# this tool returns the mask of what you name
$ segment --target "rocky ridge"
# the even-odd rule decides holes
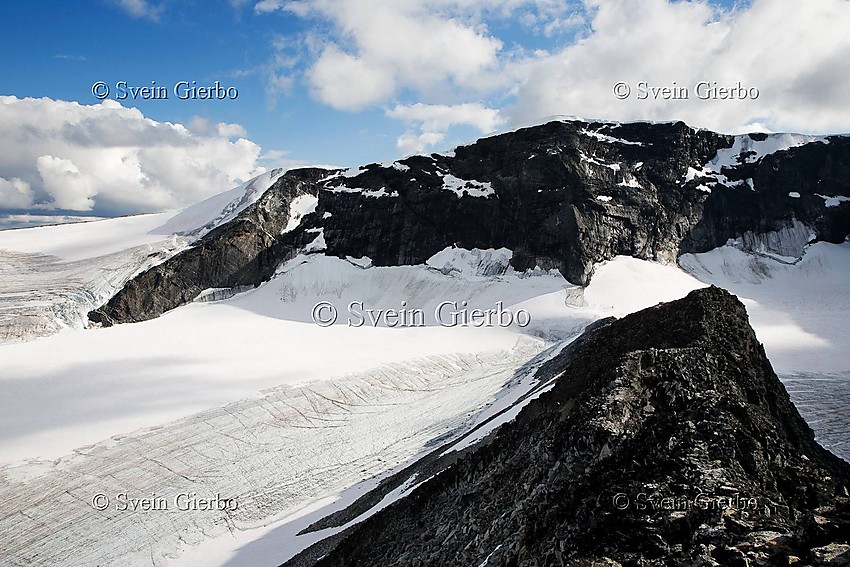
[[[331,545],[304,551],[285,565],[413,565],[552,566],[580,565],[847,565],[850,560],[850,466],[819,446],[774,373],[748,321],[744,307],[734,296],[715,287],[694,291],[684,299],[654,307],[595,328],[538,369],[540,381],[556,378],[555,387],[527,405],[514,421],[502,426],[479,446],[393,504],[339,535]]]
[[[90,320],[106,324],[146,320],[192,300],[205,289],[258,285],[273,275],[276,266],[301,251],[356,258],[367,257],[377,266],[420,264],[447,246],[484,249],[505,247],[513,251],[511,263],[519,271],[535,267],[556,268],[572,283],[588,284],[596,264],[620,254],[671,263],[682,253],[707,251],[734,239],[768,248],[776,241],[785,254],[790,230],[795,251],[812,239],[840,242],[850,234],[850,138],[839,136],[821,138],[758,134],[726,136],[676,123],[620,123],[558,121],[483,139],[444,155],[414,156],[385,165],[373,164],[352,170],[299,169],[287,172],[256,202],[231,221],[200,238],[193,247],[131,281],[105,305],[90,314]],[[305,195],[316,196],[317,204],[294,229],[286,231],[293,199]]]

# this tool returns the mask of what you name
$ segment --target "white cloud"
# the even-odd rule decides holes
[[[0,176],[0,209],[29,208],[32,204],[32,192],[28,183],[19,178],[12,178],[10,181]]]
[[[154,21],[158,20],[164,8],[163,4],[155,5],[147,0],[116,0],[117,5],[133,17],[150,19]]]
[[[750,0],[725,9],[704,0],[491,0],[263,0],[254,5],[256,13],[284,11],[321,26],[322,34],[313,34],[303,76],[316,99],[334,108],[352,111],[390,104],[389,117],[403,121],[407,130],[397,145],[410,151],[456,125],[467,124],[488,132],[494,115],[513,126],[537,122],[556,114],[622,120],[684,120],[692,125],[727,132],[761,129],[829,132],[850,130],[850,105],[846,104],[850,75],[845,72],[850,55],[850,1]],[[715,81],[718,87],[737,85],[759,89],[758,100],[699,100],[694,90],[699,81]],[[687,87],[689,100],[636,100],[639,82],[658,87]],[[498,114],[479,114],[454,122],[446,117],[467,105],[477,105]],[[612,87],[622,80],[633,90],[627,101],[615,98]],[[518,27],[548,41],[521,45],[528,36],[517,32]]]
[[[83,62],[87,60],[86,56],[81,55],[67,54],[58,54],[54,56],[54,58],[62,60]]]
[[[397,139],[397,148],[402,155],[407,155],[416,154],[424,152],[427,148],[432,147],[445,139],[445,134],[437,132],[424,132],[417,134],[410,132],[406,132]]]
[[[220,136],[225,138],[242,137],[247,137],[247,133],[244,127],[238,124],[226,123],[222,122],[216,123],[204,117],[195,116],[190,119],[187,129],[194,134],[202,136]]]
[[[43,189],[53,197],[52,206],[59,209],[86,211],[91,210],[94,205],[93,198],[98,193],[92,186],[91,179],[81,173],[76,165],[70,160],[47,155],[37,157],[36,164],[37,170],[43,181]]]
[[[202,118],[192,119],[188,128],[180,124],[162,123],[146,118],[139,110],[108,100],[96,105],[87,105],[44,98],[35,99],[0,95],[0,208],[64,209],[110,215],[157,211],[185,206],[230,188],[262,171],[258,163],[260,147],[245,138],[245,130],[239,124],[215,123]]]
[[[386,0],[315,0],[283,3],[264,1],[254,6],[257,11],[284,9],[303,17],[318,17],[331,21],[335,27],[333,37],[326,38],[317,58],[306,74],[315,98],[337,109],[354,110],[385,102],[404,89],[431,96],[443,95],[449,92],[464,91],[482,92],[491,86],[503,42],[487,33],[486,27],[466,17],[470,9],[466,2],[448,2],[444,0],[401,0],[390,2]]]
[[[850,57],[850,3],[846,0],[826,0],[804,3],[791,0],[753,0],[751,4],[731,12],[714,9],[705,2],[669,2],[665,0],[586,0],[592,19],[592,34],[529,66],[514,107],[508,111],[513,123],[536,122],[546,115],[567,114],[622,120],[684,120],[691,125],[727,132],[745,131],[763,126],[773,130],[830,132],[850,130],[850,107],[846,103],[850,85],[850,74],[843,72]],[[694,88],[701,81],[716,81],[718,86],[734,86],[737,82],[759,89],[758,100],[698,100]],[[687,87],[689,98],[685,100],[637,100],[638,83],[642,81],[653,87]],[[632,87],[632,94],[627,100],[618,100],[611,89],[620,80]]]
[[[380,103],[392,95],[395,89],[395,81],[391,71],[385,67],[362,57],[356,57],[342,51],[334,45],[329,45],[307,73],[316,97],[323,102],[337,109],[350,110],[357,110],[366,106]]]
[[[295,79],[292,75],[288,75],[280,72],[277,68],[270,67],[267,72],[266,86],[265,91],[268,107],[272,109],[276,107],[278,96],[285,94],[289,94],[292,90],[295,83]]]
[[[421,130],[419,136],[409,131],[397,138],[397,148],[404,154],[419,153],[445,140],[445,132],[454,126],[465,125],[475,127],[483,134],[492,132],[504,122],[498,110],[489,108],[479,103],[467,103],[455,105],[432,105],[420,103],[410,105],[397,105],[391,109],[387,109],[385,113],[388,117],[400,120],[408,125],[417,124]]]
[[[255,5],[254,9],[256,13],[268,13],[283,9],[285,2],[282,0],[261,0]]]
[[[393,108],[386,111],[387,116],[407,122],[419,122],[424,130],[442,131],[456,125],[469,125],[473,126],[483,133],[493,132],[503,121],[499,115],[499,110],[488,108],[479,103],[469,103],[454,105],[432,105],[420,103],[411,105],[397,105]]]

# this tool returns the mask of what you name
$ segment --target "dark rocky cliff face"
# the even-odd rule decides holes
[[[107,325],[116,323],[142,321],[156,317],[169,310],[192,301],[202,291],[208,288],[229,288],[257,284],[268,279],[284,257],[271,254],[289,218],[289,206],[292,199],[303,194],[315,195],[318,190],[317,181],[328,174],[326,170],[310,168],[288,172],[280,179],[257,201],[232,221],[216,228],[205,235],[192,247],[167,261],[140,274],[132,280],[104,306],[88,314],[91,321]],[[280,250],[274,250],[279,254],[286,254]],[[293,244],[287,251],[294,251]]]
[[[410,495],[343,533],[332,549],[307,550],[287,564],[332,566],[381,565],[427,566],[466,565],[515,566],[604,565],[846,565],[850,558],[850,465],[822,449],[790,401],[748,323],[744,306],[726,291],[710,288],[693,292],[684,299],[640,312],[589,332],[539,369],[540,380],[559,375],[554,387],[524,408],[515,421],[502,426],[489,441],[416,489]]]
[[[317,229],[322,229],[327,255],[370,257],[376,266],[419,264],[447,246],[512,249],[514,268],[555,267],[572,283],[587,284],[597,263],[621,254],[673,263],[680,253],[707,251],[732,238],[781,230],[799,221],[821,239],[840,243],[850,232],[850,202],[827,208],[824,196],[850,196],[850,138],[835,137],[757,158],[745,147],[720,171],[702,170],[720,151],[734,146],[736,139],[680,124],[613,124],[571,121],[551,123],[485,139],[457,148],[454,155],[413,156],[384,167],[374,163],[355,172],[331,172],[313,169],[290,171],[238,218],[201,238],[195,246],[133,280],[106,305],[90,314],[91,320],[106,323],[145,320],[191,300],[204,288],[257,285],[272,274],[275,266],[317,237]],[[291,198],[307,193],[319,196],[316,211],[304,218],[297,230],[280,235],[288,219]],[[763,140],[762,134],[738,139],[743,146]],[[689,177],[690,167],[701,173]]]

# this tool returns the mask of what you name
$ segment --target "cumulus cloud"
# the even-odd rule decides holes
[[[427,149],[441,142],[445,139],[445,134],[438,132],[433,132],[428,131],[418,134],[407,132],[401,135],[397,140],[396,146],[402,155],[410,155],[424,152]]]
[[[239,124],[215,123],[203,118],[195,118],[187,125],[162,123],[146,118],[138,109],[122,107],[118,102],[108,100],[96,105],[85,105],[46,98],[36,99],[1,96],[0,104],[0,209],[27,208],[46,210],[90,211],[96,214],[110,215],[157,211],[185,206],[225,190],[261,172],[258,162],[260,147],[245,138],[245,130]]]
[[[399,149],[421,148],[459,124],[471,125],[485,133],[497,118],[512,126],[538,122],[555,114],[622,120],[684,120],[692,125],[730,133],[758,129],[825,132],[850,130],[850,105],[845,104],[850,87],[850,74],[843,72],[850,55],[850,0],[823,0],[803,3],[796,0],[752,0],[725,8],[705,0],[491,0],[262,0],[254,5],[257,13],[281,11],[324,25],[302,74],[315,99],[335,108],[349,111],[391,105],[387,115],[404,123],[407,131],[397,140]],[[718,87],[758,88],[757,100],[700,100],[695,89],[701,80]],[[642,83],[649,87],[687,88],[687,97],[636,98]],[[477,104],[477,117],[453,121],[446,117]],[[612,92],[617,82],[627,83],[632,94],[623,101]],[[538,38],[559,38],[522,43],[530,36],[515,33],[518,25]]]
[[[89,177],[81,173],[76,165],[70,160],[47,155],[37,157],[36,164],[37,170],[43,182],[43,189],[52,196],[52,204],[55,208],[62,209],[86,211],[91,210],[94,205],[93,197],[97,194]]]
[[[704,2],[671,2],[664,0],[586,0],[594,31],[581,40],[536,62],[528,71],[514,106],[507,112],[515,123],[533,122],[549,114],[567,114],[623,120],[683,120],[693,125],[726,132],[737,132],[764,127],[773,130],[818,131],[850,130],[850,107],[846,103],[850,85],[850,74],[841,71],[850,59],[850,3],[845,0],[824,0],[814,3],[802,3],[791,0],[753,0],[750,5],[730,11],[719,10]],[[739,81],[746,87],[759,89],[757,100],[699,100],[695,86],[703,80],[721,86],[736,86]],[[652,87],[687,87],[688,99],[637,98],[641,81]],[[622,80],[633,90],[630,97],[621,101],[613,95],[613,85]]]
[[[236,124],[220,122],[216,123],[204,117],[195,116],[191,118],[187,126],[189,131],[200,136],[219,136],[227,138],[234,138],[247,137],[247,132],[243,126]]]
[[[393,108],[386,111],[387,116],[407,122],[420,122],[424,130],[445,130],[455,125],[470,125],[475,127],[483,133],[491,132],[497,128],[503,121],[499,115],[499,110],[488,108],[479,103],[469,103],[454,105],[432,105],[420,103],[411,105],[397,105]]]
[[[0,177],[0,209],[5,208],[9,209],[26,208],[32,206],[32,192],[29,184],[21,179],[17,178],[7,179]]]
[[[417,103],[410,105],[397,105],[391,109],[387,109],[385,113],[388,117],[400,120],[409,126],[417,125],[420,131],[419,135],[408,131],[397,139],[397,147],[401,153],[408,154],[421,152],[445,140],[445,132],[454,126],[463,125],[472,126],[483,134],[492,132],[504,122],[498,110],[486,107],[479,103],[467,103],[455,105],[429,104]]]
[[[462,1],[432,0],[312,0],[301,2],[278,2],[265,0],[254,7],[258,11],[286,10],[305,18],[315,17],[328,20],[334,24],[335,32],[320,48],[317,58],[307,71],[308,83],[317,99],[337,109],[356,110],[387,101],[400,91],[408,89],[430,96],[449,91],[468,90],[480,92],[491,87],[496,76],[493,72],[498,66],[498,55],[503,46],[502,41],[488,33],[486,27],[469,18],[470,3]]]
[[[318,99],[335,108],[345,110],[356,110],[379,103],[392,95],[396,87],[396,82],[392,70],[365,57],[357,57],[344,52],[334,45],[329,45],[309,71],[308,76]]]

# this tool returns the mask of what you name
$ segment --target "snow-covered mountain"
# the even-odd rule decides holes
[[[681,254],[706,252],[739,237],[751,249],[798,257],[808,241],[842,242],[850,229],[850,188],[850,137],[813,138],[754,134],[732,137],[690,128],[683,124],[614,124],[561,121],[484,139],[446,155],[416,156],[389,164],[336,172],[306,169],[287,172],[265,195],[233,220],[203,237],[195,246],[135,279],[90,318],[104,324],[145,320],[193,300],[203,289],[255,285],[270,278],[276,267],[306,247],[337,257],[369,258],[375,266],[418,265],[447,247],[511,250],[514,270],[557,268],[569,283],[588,284],[597,264],[621,255],[673,264]],[[309,197],[312,204],[297,224],[289,225],[292,202]]]
[[[260,197],[284,173],[276,168],[237,187],[180,211],[126,217],[83,223],[0,231],[0,275],[3,281],[0,291],[0,344],[20,341],[51,334],[63,328],[81,328],[87,325],[87,313],[110,298],[131,279],[181,252],[211,230],[232,220]]]
[[[62,226],[0,231],[0,338],[0,428],[0,500],[9,511],[0,518],[10,564],[81,565],[138,564],[277,565],[326,536],[336,536],[370,506],[347,508],[365,493],[381,507],[413,492],[424,476],[399,485],[378,484],[442,447],[471,448],[547,389],[535,372],[597,320],[627,315],[713,284],[739,296],[774,368],[823,445],[850,458],[850,371],[845,354],[850,348],[850,139],[779,135],[724,136],[675,124],[625,124],[561,121],[477,141],[448,155],[419,156],[350,170],[306,169],[272,172],[183,211]],[[189,492],[234,498],[238,509],[133,511],[116,509],[117,494],[167,498]],[[476,325],[474,311],[511,313],[510,322]],[[91,499],[101,493],[113,498],[106,510],[93,510]],[[297,535],[302,529],[334,513],[319,532]]]

